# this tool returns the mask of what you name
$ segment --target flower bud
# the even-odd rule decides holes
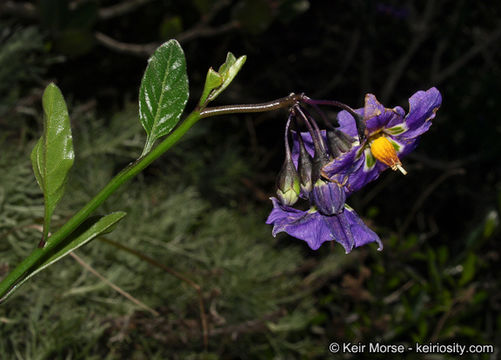
[[[312,171],[312,183],[316,183],[321,177],[323,167],[330,161],[329,154],[328,154],[322,137],[321,137],[316,134],[312,134],[313,145],[314,149],[314,156],[312,162],[313,162]]]
[[[320,179],[316,182],[310,195],[310,200],[312,204],[316,207],[321,214],[329,216],[341,213],[343,211],[346,198],[345,192],[341,185],[336,182],[328,182]]]
[[[297,134],[299,141],[299,148],[298,169],[300,181],[300,185],[301,189],[304,193],[309,194],[312,190],[313,186],[312,177],[312,169],[313,165],[312,158],[306,149],[304,143],[302,139],[301,134]]]
[[[329,156],[326,151],[320,152],[316,151],[314,158],[313,156],[312,178],[312,182],[316,183],[317,181],[321,179],[322,175],[322,170],[325,165],[329,163],[330,159],[329,160]]]
[[[353,139],[341,131],[336,129],[327,131],[327,145],[330,153],[333,158],[335,158],[341,154],[346,152],[350,149],[352,145]]]
[[[292,205],[296,203],[300,192],[299,177],[296,170],[291,157],[287,156],[280,172],[277,179],[277,195],[282,204],[287,205]]]

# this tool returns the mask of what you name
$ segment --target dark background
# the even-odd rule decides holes
[[[407,100],[415,91],[437,86],[444,102],[416,151],[403,160],[408,176],[388,172],[349,199],[349,203],[380,236],[386,248],[380,253],[369,245],[346,256],[339,245],[325,244],[315,253],[301,241],[282,235],[274,239],[264,222],[271,207],[275,179],[283,160],[283,133],[286,111],[204,119],[175,147],[108,202],[103,211],[128,209],[129,216],[110,237],[152,257],[198,282],[211,331],[206,351],[203,346],[197,297],[188,284],[142,262],[127,264],[120,253],[97,241],[81,251],[96,270],[161,313],[156,317],[136,307],[84,270],[76,262],[66,259],[30,282],[0,310],[3,331],[0,350],[7,354],[23,353],[26,358],[330,358],[376,358],[383,355],[332,355],[327,351],[330,341],[403,343],[492,344],[500,351],[501,297],[499,286],[501,185],[499,101],[501,90],[501,3],[494,1],[337,1],[269,0],[210,1],[206,0],[80,1],[41,0],[37,2],[5,1],[0,4],[0,124],[3,149],[2,178],[1,274],[12,268],[37,244],[37,234],[31,226],[39,222],[41,203],[27,157],[41,130],[41,95],[44,87],[53,80],[67,98],[78,156],[66,199],[60,207],[60,224],[94,195],[108,179],[140,153],[144,138],[137,117],[137,93],[147,58],[159,44],[173,37],[179,40],[186,54],[190,86],[189,111],[197,104],[208,67],[219,68],[228,51],[249,57],[240,74],[213,105],[264,102],[300,91],[315,99],[333,99],[361,108],[365,93],[373,92],[386,107],[408,107]],[[496,355],[469,355],[464,358],[494,359]],[[410,359],[427,358],[411,352],[404,355]],[[456,358],[442,354],[429,359]]]

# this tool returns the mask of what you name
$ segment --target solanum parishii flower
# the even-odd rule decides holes
[[[343,206],[343,210],[339,214],[331,215],[325,215],[321,213],[314,207],[305,211],[281,204],[276,198],[271,198],[274,207],[265,223],[274,225],[272,233],[274,237],[278,232],[285,232],[294,237],[306,241],[311,249],[317,250],[321,244],[327,241],[335,241],[341,244],[348,254],[354,247],[358,247],[373,242],[377,242],[379,246],[377,250],[382,250],[383,246],[377,234],[367,227],[352,208],[345,204]]]
[[[414,150],[418,143],[419,136],[429,129],[442,100],[440,92],[434,87],[426,91],[417,91],[409,100],[409,111],[407,115],[403,109],[398,106],[392,109],[385,108],[372,94],[365,95],[365,107],[354,111],[363,117],[366,129],[366,138],[361,142],[356,143],[349,151],[335,158],[322,169],[327,178],[337,179],[345,184],[345,190],[348,195],[360,189],[368,183],[376,179],[380,173],[388,168],[401,171],[405,176],[406,172],[399,159]],[[357,129],[352,115],[343,110],[338,115],[339,129],[353,138],[357,138]],[[311,149],[311,143],[305,140],[305,145]]]
[[[442,100],[440,92],[435,87],[425,91],[417,91],[409,100],[409,112],[406,116],[404,109],[399,106],[392,109],[385,108],[371,93],[366,95],[364,108],[354,110],[363,118],[366,136],[360,143],[355,121],[352,115],[344,110],[338,114],[339,130],[353,139],[353,145],[350,150],[336,157],[323,167],[323,174],[328,178],[344,184],[345,190],[347,196],[357,191],[370,182],[378,178],[379,174],[386,169],[400,170],[403,174],[407,174],[401,163],[400,159],[415,149],[421,135],[429,129]],[[300,133],[306,149],[310,154],[314,151],[310,133]],[[299,148],[295,143],[292,150],[292,158],[297,159],[299,152]],[[322,135],[326,140],[326,135],[323,131]]]

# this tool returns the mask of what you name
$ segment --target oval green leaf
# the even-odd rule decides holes
[[[147,140],[143,151],[143,155],[149,152],[157,139],[167,134],[176,126],[185,107],[189,95],[185,56],[180,44],[175,40],[170,40],[159,47],[150,59],[141,83],[139,97],[139,110],[140,120],[147,134]]]
[[[73,251],[81,247],[100,235],[108,233],[114,230],[115,226],[126,214],[125,212],[115,212],[102,217],[93,217],[88,219],[60,244],[53,248],[45,248],[46,253],[41,259],[39,263],[30,268],[18,282],[0,299],[0,303],[7,299],[10,295],[29,279],[41,271],[45,269]]]
[[[57,204],[63,195],[69,171],[73,165],[74,159],[74,155],[70,121],[65,101],[61,92],[55,84],[51,83],[47,87],[44,92],[42,100],[44,113],[44,129],[43,134],[35,146],[31,154],[31,160],[36,179],[43,193],[45,209],[44,221],[43,240],[45,240],[50,230],[50,221],[54,210]]]

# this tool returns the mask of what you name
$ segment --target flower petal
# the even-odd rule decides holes
[[[271,198],[273,205],[273,209],[266,222],[268,224],[273,224],[273,236],[280,232],[285,232],[296,238],[306,241],[311,249],[316,250],[320,247],[323,242],[334,240],[342,245],[348,254],[354,247],[358,247],[371,242],[377,242],[379,246],[377,250],[382,250],[383,247],[378,235],[366,226],[353,209],[346,205],[344,211],[339,214],[331,216],[325,216],[316,211],[302,211],[283,205],[275,198]]]
[[[354,164],[356,160],[356,156],[360,148],[360,145],[355,145],[347,152],[335,158],[324,166],[323,170],[330,179],[335,180],[342,182],[342,178],[350,173]]]
[[[268,224],[273,224],[273,236],[280,232],[285,232],[296,238],[306,241],[311,249],[317,250],[323,242],[333,240],[331,231],[323,219],[325,217],[316,211],[308,212],[299,210],[283,205],[275,198],[271,198],[273,205],[273,209],[266,222]]]
[[[325,216],[324,220],[331,232],[335,241],[341,244],[344,248],[346,253],[349,253],[353,249],[355,244],[355,240],[353,234],[351,230],[351,224],[344,211],[343,213],[333,216]]]
[[[348,153],[344,154],[325,165],[323,169],[326,175],[332,180],[338,181],[345,186],[346,197],[357,191],[369,183],[378,178],[380,172],[389,167],[375,160],[371,153],[369,147],[362,150],[360,146],[352,148]],[[355,155],[361,151],[362,151],[357,159]]]
[[[373,94],[367,94],[365,98],[364,114],[364,118],[366,125],[367,129],[369,133],[373,133],[378,131],[388,126],[388,124],[393,123],[395,124],[403,122],[403,118],[405,114],[404,110],[400,106],[393,109],[385,108],[376,98]]]
[[[344,110],[343,110],[338,113],[337,117],[339,125],[339,130],[352,137],[358,139],[358,134],[355,120],[351,114]],[[362,115],[364,114],[364,108],[360,108],[355,110],[356,113]]]
[[[350,229],[354,239],[355,240],[354,247],[358,247],[372,242],[378,242],[378,250],[383,250],[383,245],[378,235],[364,224],[364,223],[360,218],[355,211],[348,206],[346,206],[343,214],[345,214],[350,224]]]
[[[415,138],[428,130],[431,125],[431,121],[435,116],[436,112],[441,105],[442,99],[440,92],[436,88],[432,88],[426,91],[419,91],[412,95],[408,102],[410,106],[408,115],[406,116],[404,120],[408,128],[408,130],[401,134],[398,138],[407,139]]]
[[[354,167],[354,168],[348,178],[348,180],[345,185],[347,190],[347,195],[357,191],[369,183],[373,181],[379,177],[379,174],[387,168],[387,166],[376,160],[372,155],[369,148],[365,148],[363,152],[358,163]]]

